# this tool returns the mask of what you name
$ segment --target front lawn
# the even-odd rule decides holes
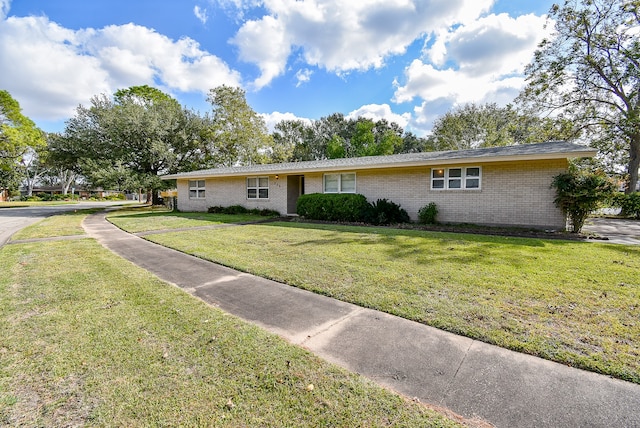
[[[0,338],[0,426],[192,426],[240,427],[259,426],[395,426],[454,427],[455,423],[419,404],[411,402],[316,357],[305,350],[210,306],[180,290],[161,281],[105,249],[92,239],[8,245],[0,249]],[[51,228],[39,235],[54,235]]]
[[[640,383],[640,247],[551,240],[497,237],[383,228],[318,225],[299,223],[271,223],[226,229],[172,233],[150,236],[152,241],[232,267],[367,307],[377,309],[449,331],[570,365]]]
[[[250,214],[234,215],[171,211],[163,208],[158,208],[143,207],[139,208],[129,209],[115,211],[109,214],[109,221],[119,227],[132,233],[144,232],[156,230],[188,228],[191,227],[212,226],[231,223],[235,223],[254,222],[267,219],[266,217]]]

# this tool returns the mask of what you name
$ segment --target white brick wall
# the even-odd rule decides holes
[[[206,180],[205,189],[205,199],[189,199],[189,180],[178,180],[177,184],[178,192],[178,207],[180,211],[206,211],[209,207],[216,206],[221,206],[225,207],[233,205],[241,205],[249,209],[270,209],[278,211],[282,214],[286,214],[287,195],[286,188],[286,177],[281,176],[277,179],[273,176],[269,176],[269,199],[247,199],[246,177],[233,177],[211,178]]]
[[[523,162],[509,162],[469,165],[482,167],[482,190],[454,190],[434,191],[430,189],[430,167],[356,171],[357,193],[365,195],[370,202],[385,198],[401,205],[413,220],[417,219],[418,209],[434,201],[438,207],[438,221],[442,222],[524,226],[561,229],[565,228],[565,220],[560,210],[553,205],[555,191],[550,186],[553,177],[567,168],[567,161],[563,159]],[[191,200],[188,196],[188,180],[178,180],[178,208],[183,211],[206,211],[209,206],[228,206],[238,204],[250,208],[269,208],[286,215],[287,207],[286,177],[281,174],[279,179],[269,176],[269,200],[247,200],[246,195],[246,177],[214,178],[206,179],[206,200]],[[306,173],[305,178],[305,193],[322,193],[323,173]],[[461,165],[444,164],[437,167],[453,167]]]

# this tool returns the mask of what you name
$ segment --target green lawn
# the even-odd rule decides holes
[[[106,250],[91,238],[71,241],[55,241],[9,245],[0,249],[0,263],[3,267],[0,287],[0,426],[222,426],[407,426],[453,427],[455,423],[419,404],[408,401],[362,378],[321,360],[303,349],[212,307],[174,287],[164,283]],[[47,231],[29,233],[50,236],[56,233],[44,223]],[[70,217],[79,226],[82,215]]]
[[[232,223],[256,222],[267,219],[265,217],[251,214],[235,215],[200,213],[169,211],[163,208],[155,208],[143,207],[141,208],[115,211],[109,214],[109,221],[119,227],[132,233],[144,232],[156,230],[209,226]]]
[[[227,229],[171,233],[149,236],[152,241],[232,267],[367,307],[377,309],[459,334],[563,363],[640,383],[640,247],[550,240],[495,237],[367,227],[354,227],[297,223],[270,223]]]
[[[0,202],[0,209],[5,208],[29,207],[40,206],[65,205],[70,204],[77,204],[77,201],[17,201],[13,202]]]
[[[77,210],[49,217],[29,227],[23,229],[19,231],[12,236],[12,241],[27,239],[45,238],[49,237],[82,235],[85,233],[81,223],[87,214],[102,210],[100,209],[88,209],[86,210]]]

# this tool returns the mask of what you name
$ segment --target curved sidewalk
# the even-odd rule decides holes
[[[272,281],[239,272],[163,247],[122,231],[105,220],[105,213],[99,213],[86,218],[83,225],[88,234],[112,251],[186,291],[223,310],[259,325],[329,360],[407,396],[433,405],[445,407],[467,418],[478,418],[499,427],[640,427],[640,385],[576,369],[534,357],[510,351],[380,312],[359,307]]]

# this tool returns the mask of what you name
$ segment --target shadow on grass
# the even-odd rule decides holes
[[[449,243],[454,242],[465,243],[472,242],[484,244],[521,246],[536,247],[544,247],[549,245],[558,246],[571,245],[583,242],[574,240],[552,239],[505,236],[493,234],[484,235],[479,233],[447,232],[413,229],[403,229],[391,227],[365,225],[361,226],[332,224],[323,224],[299,222],[276,222],[270,225],[282,227],[317,230],[353,233],[372,234],[383,236],[390,240],[396,237],[421,237],[435,239],[439,240],[443,243]],[[354,238],[345,241],[355,242],[359,240]],[[323,240],[318,243],[326,242]]]
[[[383,245],[389,261],[413,258],[417,263],[426,264],[445,262],[458,264],[462,270],[465,265],[478,264],[490,265],[497,263],[507,264],[514,267],[529,265],[536,262],[539,252],[545,253],[569,246],[594,244],[567,240],[513,237],[490,235],[482,235],[475,233],[459,233],[401,229],[386,227],[323,224],[296,222],[275,222],[264,225],[305,230],[323,231],[330,233],[319,239],[308,239],[290,244],[295,247],[351,245],[360,247],[365,246]]]
[[[625,245],[619,244],[614,244],[598,243],[590,245],[600,245],[607,246],[607,248],[617,252],[622,253],[627,257],[634,258],[640,260],[640,246]]]
[[[218,214],[213,214],[198,212],[157,211],[146,212],[141,211],[139,212],[133,212],[129,214],[123,214],[115,213],[111,215],[113,217],[127,219],[138,219],[164,217],[180,219],[188,219],[193,220],[208,221],[216,223],[236,223],[246,221],[252,219],[262,219],[263,217],[252,215],[240,215]]]

